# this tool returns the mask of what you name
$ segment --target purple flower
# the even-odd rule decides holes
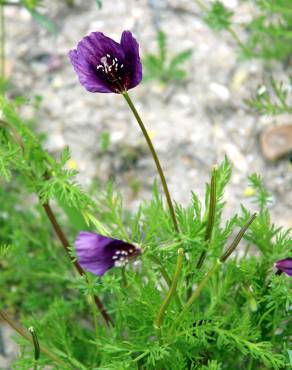
[[[90,92],[113,93],[122,93],[138,85],[142,78],[142,66],[139,55],[139,46],[136,40],[130,31],[124,31],[122,34],[120,44],[100,32],[93,32],[89,35],[85,37],[78,43],[77,48],[69,52],[69,56],[72,64],[79,78],[80,83]]]
[[[132,244],[124,241],[107,237],[91,232],[81,231],[76,238],[75,243],[78,260],[83,269],[91,272],[96,275],[102,276],[105,272],[115,266],[123,266],[128,263],[129,259],[135,257],[141,253],[141,250]]]
[[[285,258],[287,259],[280,260],[275,263],[275,267],[278,269],[277,274],[281,274],[283,272],[287,274],[288,276],[292,276],[292,258]]]

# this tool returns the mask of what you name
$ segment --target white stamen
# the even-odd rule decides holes
[[[110,58],[112,57],[108,54],[105,55],[109,58]]]
[[[115,255],[111,258],[114,260],[119,258],[119,257]]]
[[[100,60],[103,65],[107,65],[107,57],[105,56],[103,56]]]
[[[129,249],[129,253],[133,253],[135,251],[133,249]]]
[[[124,66],[125,65],[121,64],[120,68],[123,68]]]

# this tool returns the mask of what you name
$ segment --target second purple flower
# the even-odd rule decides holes
[[[288,276],[292,276],[292,258],[288,258],[280,260],[275,263],[275,266],[278,270],[279,271],[278,274],[283,272],[287,274]]]
[[[80,264],[84,270],[91,272],[96,275],[102,276],[105,272],[113,267],[123,266],[129,262],[129,260],[141,254],[141,249],[132,244],[121,240],[108,237],[96,233],[83,231],[79,233],[75,242],[77,256]]]

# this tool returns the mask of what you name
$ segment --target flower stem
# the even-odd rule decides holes
[[[55,216],[48,202],[47,202],[42,205],[58,237],[67,253],[71,260],[73,262],[76,269],[81,276],[85,274],[84,270],[82,268],[76,260],[71,256],[70,252],[69,243],[58,222],[57,221]],[[107,312],[98,296],[94,295],[94,300],[105,321],[108,325],[113,324],[112,320],[108,313]]]
[[[183,261],[184,255],[184,251],[181,247],[178,251],[178,255],[177,260],[175,271],[171,286],[160,308],[155,320],[154,324],[157,329],[160,329],[164,318],[165,312],[170,302],[176,291],[176,289],[178,281],[182,268]]]
[[[0,61],[1,65],[0,66],[0,75],[4,80],[5,74],[5,20],[4,9],[4,5],[0,5],[0,48]]]
[[[208,247],[209,248],[211,241],[212,233],[215,221],[216,209],[216,186],[217,188],[216,179],[217,169],[215,166],[212,172],[212,173],[210,189],[210,193],[209,208],[207,226],[205,236],[205,238],[204,238],[207,243]],[[201,268],[203,264],[207,254],[207,250],[206,250],[202,252],[196,267],[199,269]]]
[[[159,268],[160,272],[167,284],[170,290],[172,284],[171,279],[168,274],[166,270],[160,261],[156,256],[148,256],[148,258],[152,260]],[[174,298],[179,309],[182,309],[182,305],[178,295],[176,291],[174,293]]]
[[[171,216],[173,223],[175,229],[177,233],[179,233],[179,229],[174,209],[170,195],[165,176],[158,157],[154,147],[146,129],[144,124],[131,99],[126,91],[122,94],[125,99],[127,103],[139,125],[147,143],[155,163],[159,174],[165,195]]]
[[[23,329],[19,324],[15,323],[11,317],[4,311],[0,309],[0,316],[3,321],[4,321],[21,336],[33,344],[34,344],[32,336]],[[50,350],[43,346],[39,346],[39,350],[43,353],[54,362],[62,366],[63,366],[64,369],[68,369],[68,365],[67,365],[53,353]]]
[[[217,260],[209,271],[205,276],[191,296],[184,307],[182,313],[185,313],[190,307],[193,303],[199,296],[202,290],[205,286],[209,280],[214,274],[217,271],[221,264],[220,260]]]
[[[254,220],[257,216],[257,215],[255,212],[248,220],[238,233],[233,241],[220,258],[220,262],[223,263],[227,260],[227,259],[233,252],[236,248],[243,237],[245,233]]]
[[[99,333],[98,326],[98,321],[97,317],[98,313],[97,311],[97,307],[95,303],[95,298],[94,294],[91,294],[90,297],[90,305],[92,309],[92,313],[93,321],[95,329],[95,335],[97,340],[98,338],[98,331]]]
[[[249,51],[243,43],[239,38],[237,34],[234,29],[233,29],[230,25],[227,29],[230,34],[237,43],[240,48],[248,55],[249,53]]]

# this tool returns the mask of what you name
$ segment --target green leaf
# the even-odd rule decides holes
[[[161,64],[163,65],[166,59],[166,35],[163,31],[159,31],[157,35],[157,39],[159,48],[159,55]]]
[[[101,9],[102,7],[102,0],[96,0],[96,3],[98,7],[98,9]]]
[[[51,33],[56,33],[56,26],[49,18],[42,14],[37,11],[38,10],[32,9],[28,9],[32,16],[41,26],[45,28]]]
[[[207,24],[208,24],[211,29],[217,30],[228,29],[231,23],[230,19],[233,14],[233,12],[226,9],[223,3],[219,1],[215,1],[212,5],[211,9],[210,10],[207,14],[204,19]]]
[[[184,51],[179,53],[171,59],[170,66],[169,64],[169,69],[172,69],[178,66],[186,61],[190,58],[192,54],[192,50],[190,49],[188,49]]]
[[[287,350],[289,358],[290,364],[292,367],[292,350]]]

